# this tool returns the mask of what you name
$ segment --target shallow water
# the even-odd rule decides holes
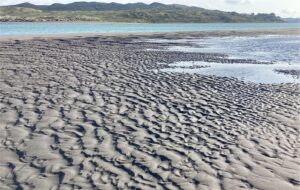
[[[228,55],[228,59],[250,59],[261,62],[275,63],[273,64],[226,64],[202,62],[182,62],[171,64],[172,68],[163,69],[160,71],[169,72],[177,72],[196,73],[226,77],[234,77],[246,81],[261,83],[298,83],[300,78],[290,75],[286,75],[274,71],[277,69],[296,70],[300,70],[300,36],[294,36],[263,35],[265,36],[247,37],[213,37],[197,39],[164,40],[152,40],[152,42],[163,43],[168,43],[172,42],[181,43],[189,43],[193,46],[172,46],[164,50],[167,51],[171,51],[211,53],[220,53]],[[190,66],[211,66],[204,68],[190,68]]]
[[[208,38],[203,41],[193,41],[193,43],[203,46],[203,48],[192,48],[184,50],[186,51],[198,51],[210,53],[219,52],[227,54],[232,58],[253,59],[260,61],[290,63],[300,63],[300,36],[279,36],[273,35],[271,36],[245,37],[228,37]]]
[[[300,28],[299,23],[189,23],[185,24],[181,23],[169,23],[159,24],[125,23],[99,23],[95,22],[87,23],[0,23],[0,36],[11,35],[25,35],[48,34],[54,34],[77,33],[97,33],[120,32],[169,32],[200,31],[204,31],[237,30],[256,30],[261,29],[265,30],[270,29],[279,29]]]
[[[251,59],[264,62],[284,63],[295,64],[300,63],[300,36],[291,36],[269,35],[263,35],[265,36],[247,37],[212,37],[200,39],[185,39],[173,40],[163,39],[165,40],[157,39],[153,39],[148,42],[165,43],[189,43],[196,47],[190,46],[172,46],[166,49],[166,51],[194,52],[209,53],[221,53],[229,55],[229,58],[236,59]]]
[[[287,75],[275,72],[275,69],[300,69],[300,65],[276,64],[225,64],[219,63],[197,62],[178,62],[170,65],[175,67],[162,69],[159,71],[166,72],[176,72],[193,73],[197,73],[207,75],[212,75],[224,77],[232,77],[249,82],[262,83],[299,83],[299,78],[291,75]],[[198,68],[192,69],[188,68],[191,66],[203,66],[203,68]]]

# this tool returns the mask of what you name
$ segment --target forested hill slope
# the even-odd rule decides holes
[[[274,14],[241,14],[234,12],[226,12],[215,10],[210,10],[197,7],[193,7],[175,4],[169,5],[158,3],[147,4],[141,3],[132,3],[128,4],[110,3],[88,2],[75,2],[68,4],[36,5],[28,3],[24,3],[16,5],[0,7],[0,21],[4,22],[27,21],[31,22],[52,21],[88,21],[111,22],[130,22],[153,23],[189,22],[190,23],[229,22],[285,22]]]

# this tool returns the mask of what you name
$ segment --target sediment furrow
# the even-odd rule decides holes
[[[0,147],[1,153],[0,164],[0,185],[5,189],[144,189],[278,189],[299,189],[300,179],[298,173],[300,166],[299,112],[300,100],[299,84],[280,84],[276,85],[248,83],[235,79],[193,74],[154,72],[162,67],[158,62],[192,61],[236,62],[239,60],[229,60],[225,55],[217,54],[143,51],[148,48],[161,48],[161,44],[133,42],[135,38],[109,37],[98,38],[58,39],[0,42]],[[165,44],[166,48],[175,44]]]

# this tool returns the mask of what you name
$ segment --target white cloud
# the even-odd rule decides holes
[[[300,13],[296,11],[292,11],[287,9],[283,9],[281,12],[281,15],[285,17],[292,17],[296,18],[296,17],[300,18]]]
[[[236,5],[241,4],[249,4],[253,2],[254,1],[248,0],[225,0],[225,3]]]

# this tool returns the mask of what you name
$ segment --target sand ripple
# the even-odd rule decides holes
[[[224,56],[207,54],[149,51],[141,51],[156,45],[149,43],[131,43],[129,39],[107,37],[63,40],[46,40],[1,42],[0,67],[0,147],[1,151],[0,166],[0,185],[2,189],[189,189],[222,189],[227,190],[238,189],[295,190],[300,188],[300,153],[299,84],[282,84],[274,85],[247,83],[233,79],[208,76],[173,73],[156,73],[151,70],[160,68],[159,62],[167,62],[197,60],[201,61],[209,59],[222,60]]]

